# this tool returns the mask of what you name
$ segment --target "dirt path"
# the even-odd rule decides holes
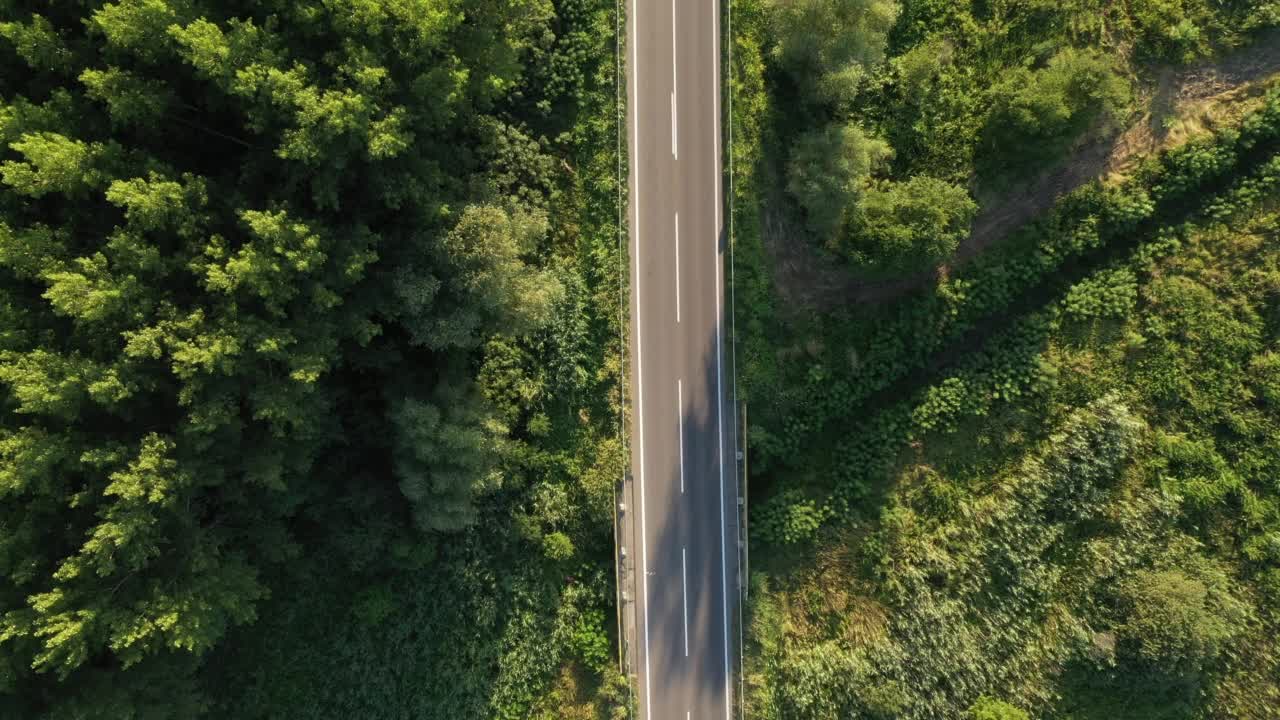
[[[1069,157],[1013,191],[997,197],[979,198],[982,209],[974,220],[971,232],[948,262],[929,271],[889,281],[867,281],[853,277],[833,259],[812,248],[797,222],[777,209],[787,206],[771,197],[763,214],[763,242],[772,262],[775,284],[785,305],[825,310],[853,303],[875,303],[890,300],[936,280],[1053,206],[1059,197],[1095,179],[1128,171],[1139,159],[1163,147],[1176,144],[1224,119],[1220,109],[1248,96],[1253,84],[1280,72],[1280,29],[1260,36],[1251,46],[1220,60],[1178,70],[1161,71],[1154,87],[1143,100],[1145,110],[1140,118],[1122,133],[1082,144]]]

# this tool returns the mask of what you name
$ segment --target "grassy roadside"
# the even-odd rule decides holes
[[[776,381],[770,360],[774,352],[773,326],[776,320],[775,296],[761,233],[762,183],[764,138],[771,110],[765,86],[763,47],[765,41],[764,8],[761,0],[732,0],[732,61],[729,80],[732,97],[731,128],[731,236],[735,285],[734,324],[738,354],[739,400],[750,407],[757,397],[768,397],[759,389],[772,387]],[[761,659],[757,637],[753,633],[760,595],[753,591],[743,613],[746,646],[743,650],[743,709],[747,717],[758,717],[762,693],[768,692],[758,665]],[[752,568],[762,560],[752,555]]]
[[[1276,163],[1260,183],[1244,184],[1213,216],[1090,276],[1005,339],[997,339],[910,404],[910,418],[923,424],[943,400],[963,417],[927,430],[896,452],[884,471],[890,486],[882,496],[804,542],[768,550],[800,561],[754,574],[751,661],[754,717],[822,717],[822,706],[890,717],[957,717],[981,691],[1055,717],[1264,717],[1276,694],[1274,658],[1277,558],[1262,550],[1278,523],[1274,486],[1266,480],[1275,457],[1276,408],[1222,392],[1238,383],[1264,395],[1274,375],[1277,282]],[[1214,607],[1244,603],[1250,619],[1238,629],[1239,651],[1195,657],[1189,676],[1166,664],[1158,674],[1132,659],[1145,638],[1132,629],[1134,607],[1157,607],[1170,599],[1145,595],[1127,584],[1168,572],[1187,572],[1192,586],[1229,588]],[[1142,424],[1134,446],[1109,470],[1089,509],[1055,510],[1053,503],[1082,501],[1078,490],[1026,495],[1053,465],[1073,422],[1096,422],[1094,401],[1113,396]],[[1008,370],[1035,366],[1052,372],[1020,389]],[[1216,620],[1208,615],[1187,627],[1211,627]],[[1091,642],[1112,648],[1093,660]],[[1134,697],[1120,713],[1118,697]]]

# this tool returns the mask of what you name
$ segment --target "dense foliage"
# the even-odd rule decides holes
[[[820,108],[827,105],[848,106],[870,65],[882,59],[888,35],[899,13],[899,6],[892,0],[797,0],[775,3],[773,10],[773,36],[776,40],[774,53],[779,65],[800,90],[799,98]]]
[[[856,208],[856,214],[850,226],[852,231],[841,238],[843,246],[837,246],[837,251],[858,263],[893,269],[926,266],[949,256],[965,236],[977,206],[963,188],[929,176],[919,175],[902,182],[878,181],[868,186]]]
[[[1280,416],[1265,399],[1280,326],[1280,229],[1274,212],[1238,202],[1201,226],[1186,226],[1074,285],[1064,297],[1018,321],[905,402],[887,405],[849,432],[857,449],[836,452],[831,461],[856,467],[861,489],[846,503],[837,478],[834,499],[820,503],[797,487],[757,504],[756,541],[818,547],[818,564],[757,588],[754,624],[757,715],[784,717],[957,717],[984,693],[1036,714],[1065,717],[1264,717],[1280,695],[1274,645],[1280,601],[1274,540],[1280,529],[1280,491],[1275,485]],[[1135,295],[1082,310],[1080,296],[1130,282]],[[1269,198],[1280,198],[1280,161],[1264,170]],[[816,507],[820,522],[799,522]],[[793,478],[799,467],[770,474]]]
[[[579,679],[566,703],[586,704],[610,665],[609,494],[625,459],[616,437],[617,325],[613,3],[588,0],[442,2],[130,0],[50,2],[0,1],[0,634],[0,715],[32,718],[335,717],[525,717]]]
[[[1253,30],[1280,22],[1280,11],[1273,3],[1142,0],[1107,4],[1090,0],[973,3],[966,0],[769,0],[744,5],[745,14],[759,13],[758,55],[765,62],[763,81],[778,106],[806,109],[769,119],[768,163],[786,168],[788,197],[817,245],[863,276],[901,275],[936,266],[955,252],[977,210],[972,195],[990,203],[1000,200],[993,192],[1026,180],[1063,159],[1075,144],[1115,132],[1134,109],[1133,87],[1143,76],[1158,73],[1162,63],[1189,62],[1241,43]],[[796,178],[832,177],[816,194]],[[848,162],[855,148],[875,149],[870,162]],[[927,199],[933,200],[927,220],[918,216]]]
[[[1117,74],[1111,60],[1095,52],[1067,48],[1053,55],[1044,66],[1033,70],[1026,67],[1016,68],[991,89],[992,108],[983,125],[981,156],[985,159],[983,170],[989,173],[1035,169],[1063,152],[1065,146],[1098,120],[1113,124],[1129,103],[1130,90],[1127,82]]]
[[[771,718],[1265,718],[1279,708],[1280,539],[1280,407],[1276,402],[1280,308],[1280,89],[1258,97],[1243,120],[1147,159],[1126,176],[1095,182],[1059,199],[1052,210],[916,292],[888,304],[816,313],[778,305],[761,241],[760,204],[778,210],[768,185],[788,147],[791,88],[770,72],[772,2],[738,2],[734,113],[737,264],[742,392],[750,404],[752,572],[745,678],[749,716]],[[868,69],[863,96],[844,110],[840,122],[892,143],[893,161],[857,187],[845,228],[877,184],[926,177],[963,181],[977,170],[1014,178],[1067,152],[1076,137],[1115,121],[1129,100],[1128,63],[1180,61],[1235,44],[1249,29],[1280,19],[1266,3],[1126,3],[1060,23],[1053,20],[1092,3],[963,3],[907,2],[889,35],[888,62]],[[1194,53],[1177,58],[1140,38],[1138,19],[1158,5],[1198,28]],[[885,225],[902,233],[912,224],[900,218]],[[870,249],[873,264],[892,256]]]
[[[1124,271],[1107,272],[1071,288],[1079,265],[1137,245],[1163,246],[1171,239],[1166,229],[1199,211],[1212,217],[1254,200],[1273,182],[1274,163],[1257,163],[1280,147],[1280,96],[1273,93],[1266,105],[1240,128],[1184,146],[1152,161],[1126,184],[1113,187],[1091,185],[1064,199],[1049,216],[1027,226],[1007,242],[921,294],[907,298],[878,316],[831,324],[832,339],[844,345],[826,350],[804,368],[761,353],[748,368],[750,384],[776,394],[768,420],[752,440],[762,456],[755,463],[760,470],[804,456],[799,449],[816,437],[825,438],[844,459],[831,470],[849,501],[865,491],[865,475],[876,473],[895,445],[886,448],[885,437],[899,437],[909,419],[882,420],[877,434],[834,434],[837,427],[866,423],[862,405],[890,392],[894,384],[927,369],[935,357],[949,346],[984,334],[989,322],[1051,292],[1067,292],[1065,312],[1076,315],[1112,315],[1132,308],[1133,288]],[[932,410],[916,418],[930,429],[951,422]],[[1032,369],[1022,368],[1007,393],[1017,393]],[[955,390],[941,390],[934,407],[947,409]],[[1234,179],[1232,173],[1245,174],[1246,179]]]
[[[804,211],[807,227],[822,246],[861,268],[883,271],[903,270],[940,260],[953,252],[976,208],[964,189],[940,179],[921,175],[899,183],[883,175],[894,150],[881,135],[864,129],[850,114],[878,62],[882,61],[890,33],[901,8],[891,0],[806,0],[770,3],[769,19],[775,42],[770,56],[776,64],[777,82],[806,110],[809,121],[783,130],[790,139],[786,162],[787,190]]]
[[[868,176],[873,169],[891,156],[891,149],[881,140],[869,137],[855,125],[832,125],[802,135],[796,139],[788,169],[788,190],[805,204],[809,226],[814,233],[823,238],[839,238],[852,212],[856,210]]]

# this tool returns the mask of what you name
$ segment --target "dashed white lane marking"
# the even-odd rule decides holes
[[[678,88],[677,79],[677,53],[676,30],[676,2],[672,0],[672,90],[671,94],[672,136],[672,153],[674,158],[678,159],[678,127],[677,92]]]
[[[677,407],[678,425],[679,470],[680,488],[681,494],[684,494],[684,462],[683,417],[682,384],[682,380],[678,380],[678,403]]]
[[[682,592],[683,614],[684,638],[684,655],[688,658],[688,634],[687,611],[687,594],[686,571],[686,550],[682,546]]]
[[[678,159],[678,119],[676,94],[673,90],[671,94],[671,127],[672,149],[672,154],[675,159]]]

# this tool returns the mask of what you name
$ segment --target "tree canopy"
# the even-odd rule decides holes
[[[549,270],[551,164],[539,133],[571,126],[585,81],[582,32],[563,19],[586,11],[546,0],[292,1],[136,0],[49,2],[0,1],[0,520],[0,708],[23,717],[192,717],[204,703],[186,682],[198,659],[236,626],[255,621],[278,567],[307,553],[304,526],[338,515],[363,528],[358,542],[409,568],[431,561],[435,539],[476,522],[478,499],[501,488],[513,430],[476,379],[492,348],[547,346],[562,313],[587,293],[574,269]]]
[[[978,207],[964,188],[928,176],[918,175],[901,182],[881,181],[868,187],[856,209],[851,227],[839,244],[840,250],[858,266],[909,270],[927,266],[948,258],[968,234],[970,223]]]
[[[883,140],[869,136],[854,124],[834,124],[798,137],[787,169],[788,189],[806,209],[807,221],[811,230],[821,238],[833,239],[844,230],[848,217],[864,191],[873,170],[891,156],[892,151]]]
[[[800,88],[803,99],[838,105],[850,103],[856,93],[859,82],[873,64],[882,60],[889,33],[900,11],[899,4],[891,0],[771,0],[774,7],[775,54],[780,65]]]
[[[1022,67],[1011,72],[993,91],[993,105],[984,129],[984,149],[987,164],[1021,173],[1055,156],[1093,122],[1114,123],[1130,100],[1131,92],[1128,82],[1115,70],[1112,60],[1094,51],[1067,48],[1053,55],[1043,67],[1034,69]]]

